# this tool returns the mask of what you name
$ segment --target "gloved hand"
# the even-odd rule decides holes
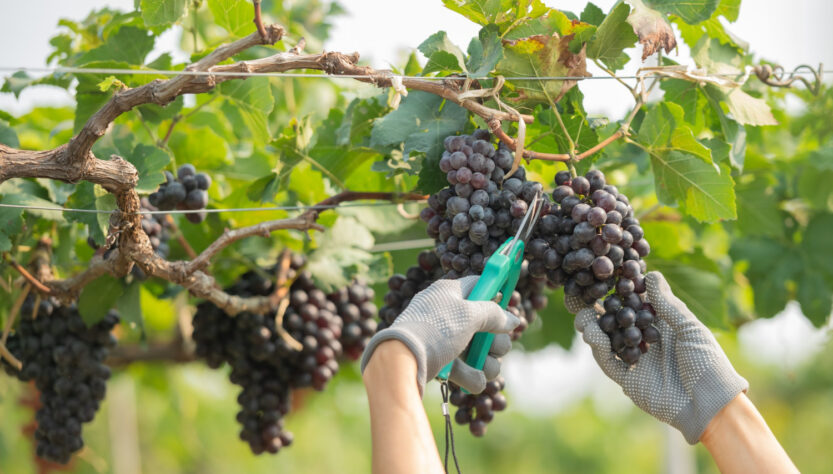
[[[575,326],[591,349],[594,357],[605,373],[622,387],[625,394],[638,406],[649,414],[681,431],[687,441],[692,444],[697,443],[707,425],[718,412],[741,392],[748,390],[748,382],[736,372],[712,334],[673,293],[661,273],[652,271],[646,275],[647,299],[657,314],[654,324],[660,332],[660,342],[651,345],[647,353],[643,354],[635,365],[631,367],[615,357],[608,335],[602,331],[596,319],[602,314],[601,307],[586,307],[579,299],[568,297],[565,302],[569,310],[576,313]]]
[[[421,395],[427,381],[436,377],[440,370],[451,361],[456,361],[448,379],[472,393],[479,393],[484,390],[487,381],[497,377],[500,367],[498,358],[508,352],[511,346],[509,334],[521,321],[492,301],[469,301],[465,299],[476,284],[478,276],[470,276],[456,280],[439,280],[415,296],[407,307],[391,326],[377,333],[369,342],[362,356],[361,368],[363,372],[376,347],[386,340],[395,339],[404,343],[415,356],[417,363],[417,381]],[[474,368],[457,358],[464,350],[476,332],[488,332],[497,333],[482,371]]]

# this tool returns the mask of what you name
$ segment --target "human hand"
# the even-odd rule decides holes
[[[363,371],[377,346],[386,340],[395,339],[404,343],[415,356],[417,363],[417,382],[421,394],[427,381],[435,377],[444,366],[454,361],[449,380],[473,393],[482,393],[487,381],[498,376],[500,366],[499,357],[505,354],[511,346],[509,334],[521,321],[492,301],[469,301],[465,299],[478,281],[478,276],[470,276],[456,280],[439,280],[415,296],[408,306],[392,325],[376,334],[370,341],[362,357],[361,367]],[[476,332],[490,332],[497,333],[482,371],[478,370],[457,358],[465,349]]]
[[[587,307],[578,300],[568,297],[565,303],[570,310],[578,313],[575,320],[575,328],[583,334],[583,339],[591,348],[594,357],[606,375],[623,387],[624,393],[646,412],[681,431],[689,443],[695,444],[712,418],[739,393],[748,389],[748,382],[736,372],[712,334],[682,302],[674,296],[664,277],[658,271],[646,274],[647,302],[653,306],[657,316],[654,323],[660,334],[659,342],[652,344],[635,365],[630,366],[617,357],[612,350],[610,338],[598,325],[597,319],[604,312],[597,306]]]

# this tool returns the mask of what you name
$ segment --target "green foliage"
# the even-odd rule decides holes
[[[144,23],[148,26],[168,26],[174,23],[184,14],[187,3],[187,0],[141,0],[140,7]]]
[[[207,0],[208,6],[213,15],[215,23],[222,27],[231,35],[237,37],[244,36],[254,31],[255,27],[252,21],[252,3],[246,0]]]
[[[614,71],[621,69],[630,59],[624,50],[633,46],[637,42],[637,37],[632,28],[626,21],[630,11],[629,7],[624,3],[619,3],[604,19],[598,26],[594,36],[587,46],[587,57],[600,60],[610,69]]]
[[[78,301],[78,309],[81,316],[85,323],[90,326],[104,318],[110,309],[114,308],[119,299],[122,295],[125,289],[123,282],[105,274],[84,287]]]

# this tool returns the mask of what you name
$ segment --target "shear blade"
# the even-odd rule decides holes
[[[542,191],[539,190],[533,200],[522,220],[518,230],[513,239],[511,244],[504,249],[506,255],[509,255],[519,240],[521,240],[526,243],[532,232],[541,212],[543,206]]]

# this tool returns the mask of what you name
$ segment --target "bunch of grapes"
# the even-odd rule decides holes
[[[494,417],[494,412],[504,410],[507,405],[506,397],[501,393],[505,386],[504,378],[499,376],[494,380],[487,382],[485,390],[479,394],[467,394],[459,387],[453,384],[449,384],[452,388],[449,398],[450,403],[458,408],[454,416],[456,422],[461,425],[468,424],[471,434],[480,437],[484,435],[488,424]]]
[[[170,224],[166,215],[160,214],[143,214],[141,223],[143,231],[147,234],[152,247],[156,254],[163,258],[167,258],[170,251],[168,241],[170,237]],[[158,211],[159,209],[152,205],[148,198],[143,197],[140,201],[142,211]]]
[[[336,306],[336,310],[343,323],[340,340],[345,356],[352,360],[358,360],[371,337],[375,334],[377,327],[376,316],[377,310],[374,300],[375,294],[372,288],[361,282],[357,281],[327,296]]]
[[[196,173],[195,167],[191,164],[184,164],[177,169],[177,178],[175,179],[172,173],[165,171],[166,183],[161,184],[159,189],[148,196],[149,203],[155,207],[166,211],[175,209],[188,210],[198,210],[206,208],[208,201],[208,190],[211,184],[211,179],[206,173]],[[207,212],[198,212],[196,213],[186,213],[185,217],[192,223],[200,223],[207,217]]]
[[[277,330],[274,314],[264,315],[247,312],[231,317],[210,302],[203,302],[198,307],[193,320],[193,337],[196,344],[196,354],[205,359],[210,367],[219,368],[226,361],[231,367],[230,380],[243,388],[237,398],[240,409],[236,417],[241,426],[240,438],[248,443],[253,453],[260,454],[264,452],[277,453],[280,448],[291,442],[292,436],[283,428],[283,418],[290,410],[290,369],[283,361],[292,352]],[[228,293],[242,297],[267,296],[274,290],[272,281],[257,272],[251,271],[245,274],[230,287],[226,289]]]
[[[375,331],[373,293],[365,284],[357,282],[328,296],[316,286],[310,274],[302,269],[306,261],[301,256],[292,255],[287,277],[292,283],[288,292],[289,303],[280,319],[275,311],[264,314],[246,312],[231,317],[210,302],[200,303],[193,321],[197,355],[205,359],[210,367],[218,368],[225,362],[231,366],[230,380],[243,388],[237,400],[241,408],[236,418],[242,427],[240,438],[248,443],[253,453],[275,453],[292,442],[292,434],[284,429],[283,418],[290,410],[291,390],[309,387],[322,391],[339,368],[338,361],[344,351],[342,341],[349,345],[348,357],[359,356],[366,343],[366,335]],[[270,276],[277,273],[278,266],[249,271],[225,291],[242,297],[269,296],[275,292],[277,286]],[[345,340],[346,328],[359,328],[358,334]],[[300,350],[294,349],[291,339],[300,344]]]
[[[292,354],[290,360],[292,367],[292,384],[294,388],[312,387],[320,392],[339,369],[338,359],[343,353],[343,347],[339,339],[342,335],[343,321],[337,313],[337,308],[334,302],[330,300],[324,292],[316,287],[309,272],[300,272],[290,289],[290,304],[285,313],[283,321],[284,327],[293,338],[302,344],[302,350]]]
[[[390,326],[394,321],[408,305],[415,294],[423,290],[442,277],[443,273],[438,257],[432,250],[423,250],[418,257],[418,265],[410,267],[405,275],[397,274],[390,277],[388,281],[389,290],[384,297],[385,305],[379,310],[380,322],[377,329],[380,330]]]
[[[627,197],[614,186],[607,184],[602,171],[590,170],[583,176],[572,177],[567,170],[556,174],[552,197],[555,202],[540,220],[535,238],[528,244],[529,272],[531,276],[545,276],[552,285],[564,285],[565,295],[581,298],[586,304],[594,304],[599,298],[605,298],[606,315],[599,321],[603,330],[611,335],[613,346],[620,358],[628,364],[636,363],[641,353],[647,351],[649,343],[654,342],[658,333],[651,325],[653,321],[649,307],[643,308],[646,264],[642,258],[648,255],[650,248]],[[637,323],[637,312],[641,315]]]
[[[7,342],[8,349],[22,362],[22,368],[19,372],[3,361],[6,372],[22,381],[34,381],[40,393],[41,408],[36,413],[37,428],[34,435],[37,442],[36,453],[40,458],[63,464],[68,463],[72,454],[83,447],[82,424],[92,421],[106,393],[106,381],[110,376],[110,370],[104,363],[109,349],[115,346],[117,340],[110,332],[119,321],[118,315],[112,312],[90,327],[85,324],[75,306],[59,306],[47,299],[41,300],[35,309],[35,299],[29,296],[21,307],[22,318],[16,332],[11,334]]]

